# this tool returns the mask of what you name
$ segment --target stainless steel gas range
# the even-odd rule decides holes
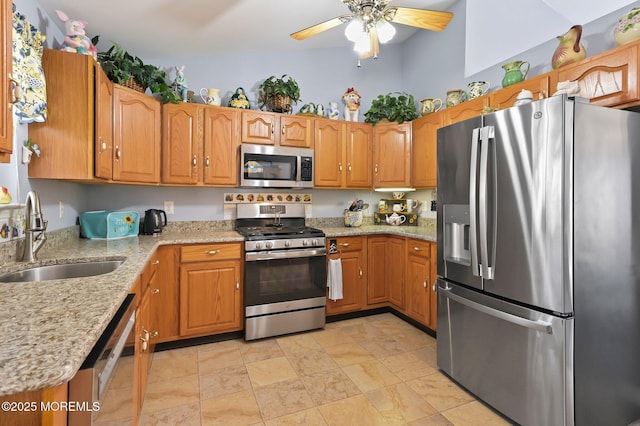
[[[245,340],[251,340],[325,327],[326,287],[326,259],[325,236],[322,230],[305,226],[305,204],[237,204],[236,231],[245,237],[245,269],[244,292],[245,320]]]

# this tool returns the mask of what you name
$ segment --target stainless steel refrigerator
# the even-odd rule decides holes
[[[521,425],[625,425],[640,420],[640,113],[593,106],[583,100],[557,96],[492,113],[438,129],[437,241],[438,245],[438,317],[437,360],[439,368],[482,400]]]

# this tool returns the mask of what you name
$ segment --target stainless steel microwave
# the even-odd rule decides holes
[[[313,188],[314,182],[313,176],[314,172],[314,153],[313,149],[272,146],[245,144],[241,144],[241,186],[246,187],[291,188]]]

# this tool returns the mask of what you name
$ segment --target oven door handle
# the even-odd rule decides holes
[[[309,257],[326,256],[326,248],[318,248],[316,249],[291,250],[258,252],[254,252],[246,253],[245,258],[246,261],[253,261],[274,260],[279,259],[300,258]]]

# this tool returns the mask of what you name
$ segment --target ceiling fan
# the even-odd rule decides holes
[[[347,38],[355,43],[354,48],[359,54],[360,59],[372,57],[377,58],[381,44],[389,41],[395,34],[395,29],[390,23],[396,23],[434,31],[442,31],[453,17],[454,13],[394,6],[386,7],[391,0],[341,0],[349,9],[352,14],[340,16],[293,33],[291,37],[298,40],[302,40],[333,28],[339,25],[347,23],[345,34]]]

